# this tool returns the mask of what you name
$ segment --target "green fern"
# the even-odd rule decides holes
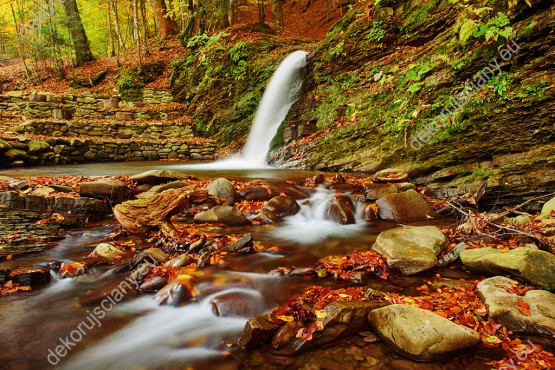
[[[459,31],[459,39],[462,45],[465,45],[470,37],[479,29],[479,25],[476,21],[472,20],[467,20],[467,21],[463,23]]]

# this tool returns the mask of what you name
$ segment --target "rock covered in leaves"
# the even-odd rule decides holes
[[[231,206],[227,205],[219,205],[208,210],[195,215],[194,220],[197,223],[219,223],[232,226],[238,226],[247,224],[249,221],[243,214],[240,210]]]
[[[405,275],[410,275],[418,273],[434,267],[437,262],[437,257],[443,250],[447,244],[447,238],[440,229],[434,226],[406,226],[385,231],[379,234],[372,248],[372,249],[385,257],[389,268],[398,269]]]
[[[400,193],[387,194],[378,199],[376,203],[379,208],[379,214],[382,219],[389,220],[393,220],[400,222],[423,220],[435,216],[435,213],[425,199],[417,192],[413,189]]]
[[[523,293],[515,289],[517,282],[508,278],[500,276],[496,276],[482,281],[477,286],[478,295],[488,307],[488,318],[494,319],[507,326],[511,331],[545,335],[550,336],[555,335],[555,295],[544,290],[532,290],[526,291],[524,295],[517,295]]]
[[[526,246],[507,251],[491,248],[467,249],[461,252],[460,258],[463,264],[472,271],[490,275],[509,274],[517,278],[522,279],[532,284],[551,290],[555,290],[555,255],[544,251],[539,250],[535,247]]]
[[[408,176],[407,172],[401,169],[395,168],[389,168],[382,170],[378,171],[374,176],[374,182],[402,182],[407,180]]]
[[[480,341],[480,334],[470,328],[456,324],[432,312],[407,305],[395,304],[373,310],[368,314],[368,320],[379,337],[400,353],[413,359],[427,361],[443,358],[451,353],[477,345]]]
[[[235,202],[236,194],[235,189],[232,183],[228,180],[224,178],[217,178],[206,185],[206,188],[209,194],[225,201],[225,204],[232,206]]]
[[[326,214],[327,218],[333,221],[343,225],[348,224],[352,224],[356,223],[355,212],[355,207],[350,197],[345,195],[337,194],[331,201],[328,207]]]

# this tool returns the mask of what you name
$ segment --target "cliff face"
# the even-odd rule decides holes
[[[274,147],[273,162],[284,166],[320,169],[373,171],[392,166],[405,168],[416,181],[426,185],[441,196],[453,196],[476,191],[485,181],[489,186],[482,203],[487,206],[518,203],[523,198],[553,191],[555,183],[555,5],[550,1],[533,1],[530,6],[526,1],[406,1],[382,0],[371,6],[354,8],[332,27],[325,40],[319,43],[310,56],[310,66],[301,97],[292,110]]]

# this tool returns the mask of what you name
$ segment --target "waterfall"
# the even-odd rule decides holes
[[[243,160],[256,166],[262,166],[266,165],[266,157],[270,148],[271,142],[277,132],[279,127],[287,115],[290,108],[297,98],[300,91],[304,75],[303,70],[306,64],[306,59],[307,53],[304,51],[295,51],[285,58],[273,75],[262,98],[256,113],[242,156]]]
[[[271,142],[288,113],[291,106],[297,99],[303,82],[306,63],[307,52],[299,50],[287,56],[278,67],[267,86],[257,110],[245,147],[241,155],[224,160],[204,164],[179,166],[180,169],[206,169],[210,170],[229,169],[255,169],[268,167],[266,160],[270,147]]]

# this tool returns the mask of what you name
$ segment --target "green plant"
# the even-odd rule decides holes
[[[507,99],[509,96],[508,92],[510,83],[513,81],[506,73],[501,72],[501,73],[488,81],[489,86],[493,87],[493,92],[502,98]]]
[[[377,43],[381,41],[383,39],[385,35],[385,31],[382,27],[382,21],[373,21],[366,37],[367,40],[372,41]]]
[[[510,22],[508,18],[504,13],[498,12],[496,16],[488,21],[486,24],[482,24],[472,35],[476,38],[485,37],[486,41],[488,41],[492,38],[497,41],[498,37],[501,36],[508,39],[512,35],[513,28],[509,26]]]

